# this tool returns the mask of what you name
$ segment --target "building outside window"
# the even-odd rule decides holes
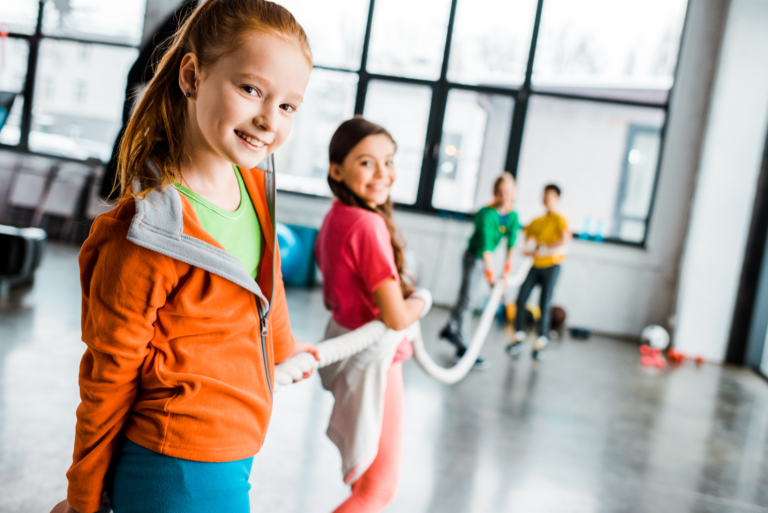
[[[87,84],[85,81],[79,80],[74,82],[74,101],[80,104],[85,103],[87,98]]]

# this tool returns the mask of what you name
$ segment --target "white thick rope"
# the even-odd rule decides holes
[[[508,287],[521,285],[533,263],[530,258],[523,261],[517,272],[505,281],[499,280],[492,290],[490,298],[483,311],[480,322],[464,355],[452,368],[445,368],[434,362],[426,350],[418,321],[405,330],[400,331],[388,330],[382,321],[372,321],[355,330],[335,338],[324,341],[317,344],[320,360],[316,360],[311,353],[300,353],[275,366],[274,390],[299,380],[306,372],[327,366],[367,349],[384,337],[401,338],[406,336],[412,341],[415,359],[425,372],[435,379],[446,384],[454,384],[464,378],[471,369],[481,350],[492,324],[500,303],[504,290]],[[381,340],[385,344],[389,340]]]
[[[433,378],[445,384],[454,384],[460,381],[469,373],[478,357],[487,337],[499,307],[504,290],[508,287],[521,285],[532,265],[532,259],[525,259],[517,272],[504,282],[500,279],[492,289],[491,295],[482,313],[479,324],[465,353],[457,363],[452,368],[446,368],[439,365],[432,359],[424,346],[422,334],[418,332],[416,338],[412,339],[414,358],[424,371]]]
[[[418,321],[404,330],[398,331],[387,329],[383,322],[378,320],[370,322],[355,330],[335,338],[318,343],[317,347],[320,358],[319,362],[311,353],[300,353],[275,366],[275,391],[281,386],[288,385],[300,379],[306,372],[327,366],[342,360],[367,349],[379,341],[383,344],[396,343],[406,337],[412,340],[420,336],[420,329]]]

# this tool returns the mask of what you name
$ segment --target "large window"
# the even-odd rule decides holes
[[[567,214],[573,230],[580,234],[598,239],[615,238],[630,242],[643,242],[659,152],[660,134],[666,115],[663,109],[571,100],[535,95],[529,103],[526,124],[518,170],[518,189],[517,208],[526,223],[541,210],[541,192],[548,183],[556,183],[562,189],[562,208]]]
[[[575,232],[584,238],[644,244],[663,144],[663,135],[688,0],[365,0],[277,0],[291,11],[308,32],[316,67],[289,139],[276,155],[279,189],[327,197],[328,142],[339,123],[359,113],[389,129],[399,146],[395,161],[398,177],[391,196],[401,207],[426,212],[472,213],[491,200],[491,182],[506,169],[520,182],[516,207],[524,223],[542,213],[541,187],[554,182],[563,189],[563,208]],[[7,28],[10,37],[0,37],[0,92],[16,94],[0,137],[0,147],[15,147],[30,152],[107,160],[120,124],[126,75],[141,41],[146,0],[111,2],[100,0],[5,0],[0,11],[0,27]]]
[[[79,159],[95,158],[104,161],[110,158],[113,144],[121,125],[127,73],[137,56],[144,23],[145,0],[127,0],[119,2],[106,2],[102,0],[15,0],[2,2],[0,25],[8,28],[8,38],[0,37],[0,91],[16,95],[6,123],[0,134],[0,146],[13,147],[37,153]]]
[[[519,184],[516,208],[525,223],[542,213],[542,187],[552,182],[563,190],[562,207],[576,233],[583,238],[643,245],[654,193],[668,107],[688,0],[363,0],[278,0],[290,9],[307,30],[317,63],[305,105],[299,110],[289,144],[278,151],[278,186],[286,190],[327,196],[327,145],[338,122],[357,113],[383,125],[392,133],[399,147],[395,162],[398,175],[392,196],[402,207],[431,212],[472,213],[492,199],[492,181],[505,170],[516,176]],[[319,95],[314,88],[321,81],[325,88]],[[319,96],[323,106],[309,105]]]

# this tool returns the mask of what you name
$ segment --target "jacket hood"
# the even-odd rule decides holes
[[[136,211],[129,228],[127,239],[138,245],[175,259],[200,268],[233,282],[254,293],[259,300],[265,316],[269,310],[271,299],[266,297],[258,283],[252,278],[239,259],[218,246],[184,232],[184,208],[180,193],[173,187],[166,187],[162,190],[155,190],[135,201]],[[275,186],[272,156],[259,163],[258,168],[264,171],[266,201],[272,228],[271,233],[265,232],[265,236],[274,239],[276,235],[274,215]],[[275,255],[276,240],[266,240],[274,259]],[[147,161],[148,168],[159,176],[159,171],[153,162]],[[274,273],[274,261],[269,270]],[[275,283],[273,275],[270,283]]]

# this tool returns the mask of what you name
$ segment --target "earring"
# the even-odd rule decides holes
[[[184,94],[185,98],[190,98],[191,96],[192,95],[188,92],[187,92]]]

